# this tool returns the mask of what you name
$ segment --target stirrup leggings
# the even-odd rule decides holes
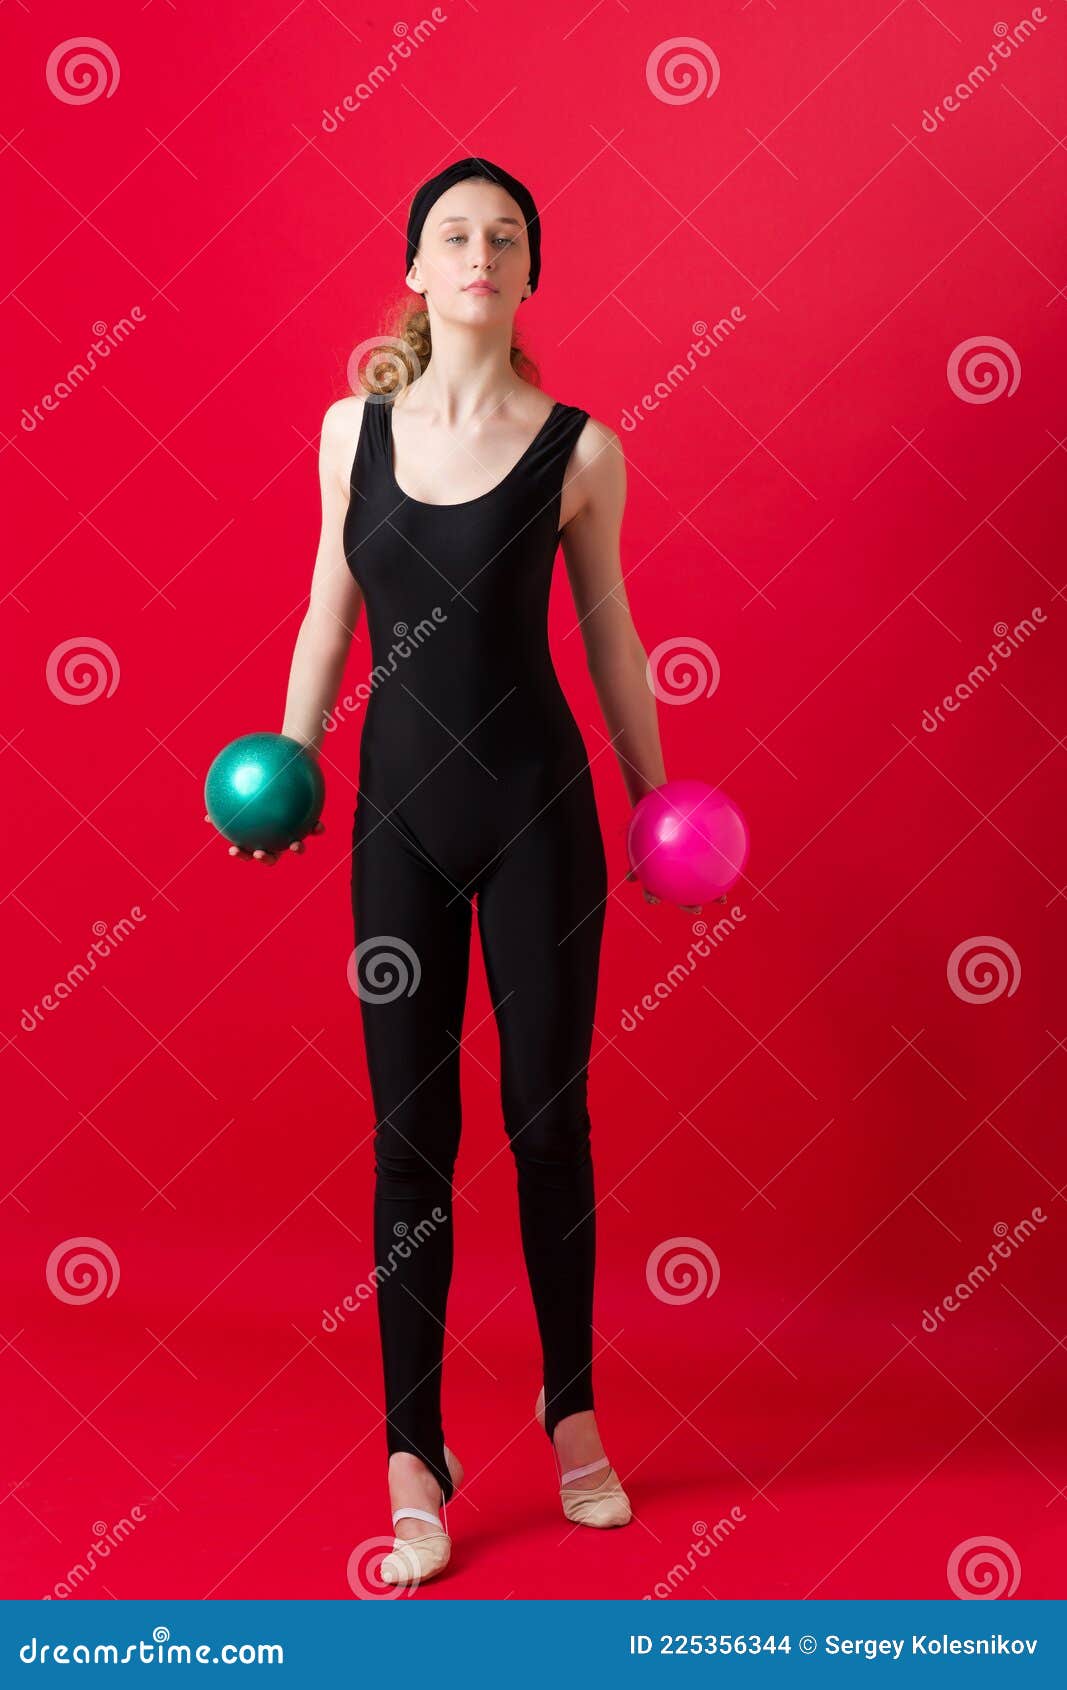
[[[447,1300],[453,1264],[453,1176],[461,1129],[460,1047],[472,925],[471,886],[460,894],[406,825],[361,789],[353,829],[352,887],[359,1000],[375,1110],[374,1256],[385,1393],[387,1450],[412,1450],[435,1473],[447,1502],[454,1490],[444,1455],[441,1378]],[[521,1239],[541,1343],[547,1436],[564,1416],[591,1408],[595,1209],[587,1082],[606,891],[606,865],[589,782],[583,779],[517,835],[476,880],[478,925],[500,1044],[502,1119],[515,1162]]]

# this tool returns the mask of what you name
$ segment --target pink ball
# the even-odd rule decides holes
[[[634,808],[628,829],[627,848],[630,862],[643,886],[657,897],[678,904],[699,904],[721,895],[733,885],[744,868],[749,852],[748,828],[739,809],[725,793],[698,780],[672,780],[645,795]]]

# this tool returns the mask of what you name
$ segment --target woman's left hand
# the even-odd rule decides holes
[[[651,904],[659,904],[662,900],[650,892],[647,888],[643,888],[645,900]],[[700,913],[702,909],[702,904],[684,905],[677,906],[692,913]],[[631,869],[625,878],[630,881],[636,881],[638,877],[635,870]],[[726,893],[713,900],[720,903],[726,903]]]

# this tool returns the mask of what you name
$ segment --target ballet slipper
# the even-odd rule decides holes
[[[561,1504],[565,1517],[574,1523],[600,1528],[623,1526],[631,1520],[632,1512],[628,1497],[612,1464],[606,1455],[590,1463],[559,1474]],[[595,1486],[576,1486],[570,1482],[601,1470],[607,1469]],[[534,1409],[540,1427],[545,1430],[544,1407],[543,1386]],[[559,1464],[553,1443],[553,1451],[558,1470]]]
[[[414,1507],[402,1507],[392,1512],[393,1526],[402,1518],[412,1518],[424,1521],[437,1529],[411,1538],[395,1536],[392,1550],[383,1558],[379,1571],[382,1582],[392,1585],[417,1585],[439,1574],[449,1564],[452,1540],[447,1531],[447,1504],[442,1500],[444,1525],[437,1514]],[[446,1462],[453,1481],[453,1495],[462,1482],[463,1469],[456,1455],[445,1445]]]

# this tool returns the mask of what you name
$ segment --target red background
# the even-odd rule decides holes
[[[612,876],[590,1087],[599,1205],[596,1374],[601,1428],[637,1515],[622,1533],[570,1530],[559,1511],[550,1452],[531,1415],[540,1367],[497,1092],[498,1050],[476,938],[463,1065],[465,1117],[444,1401],[446,1432],[469,1474],[449,1513],[454,1565],[419,1598],[644,1595],[683,1562],[678,1596],[948,1597],[948,1558],[972,1537],[1009,1544],[1023,1597],[1062,1595],[1067,1532],[1063,1246],[1063,420],[1063,7],[931,134],[921,118],[988,53],[1001,13],[961,2],[664,7],[459,5],[333,134],[320,117],[389,56],[396,13],[281,4],[3,12],[9,86],[2,178],[12,200],[3,332],[18,354],[2,462],[4,506],[18,515],[2,624],[9,677],[2,985],[5,1085],[14,1105],[4,1144],[4,1593],[56,1595],[101,1528],[144,1510],[133,1536],[75,1587],[81,1596],[350,1597],[349,1554],[389,1528],[374,1305],[327,1335],[319,1322],[371,1269],[372,1109],[354,995],[348,845],[358,766],[358,714],[326,742],[326,834],[270,872],[231,860],[202,820],[206,766],[238,732],[277,728],[318,536],[317,432],[355,344],[377,334],[402,283],[406,209],[414,186],[458,155],[481,151],[529,182],[543,212],[543,283],[518,323],[549,392],[619,428],[630,466],[622,566],[643,644],[705,641],[721,666],[717,689],[659,709],[668,773],[721,783],[748,816],[753,843],[735,931],[631,1033],[620,1018],[686,956],[693,918],[624,884],[626,800],[583,660],[561,558],[553,594],[552,648],[592,760]],[[45,81],[53,46],[99,27],[120,65],[112,95],[64,104]],[[649,89],[645,64],[662,41],[701,36],[722,72],[714,94],[672,104]],[[114,1294],[65,1304],[45,1279],[51,1250],[83,1235],[105,1241],[121,1268]],[[49,654],[71,638],[106,642],[118,667],[112,694],[75,707],[47,684]],[[698,1238],[722,1270],[715,1294],[685,1301],[649,1289],[648,1256],[671,1238]],[[1014,351],[1017,391],[969,404],[946,379],[954,348],[992,334]],[[996,939],[1017,986],[974,1004],[949,988],[949,954],[974,935]],[[31,433],[19,417],[136,304],[144,323]],[[1048,1220],[932,1335],[921,1320],[1037,1204]],[[1047,618],[934,734],[920,724],[1009,628],[1038,606]],[[29,1033],[19,1019],[136,905],[146,917],[116,952]],[[734,305],[745,319],[636,429],[621,420]],[[704,1558],[692,1546],[733,1508],[736,1527]],[[361,624],[345,687],[369,669]]]

